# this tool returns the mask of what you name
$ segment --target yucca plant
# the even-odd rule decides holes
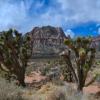
[[[94,62],[95,58],[95,49],[96,48],[92,47],[91,42],[92,42],[92,38],[88,37],[87,38],[83,37],[79,37],[76,39],[67,39],[63,42],[66,44],[70,50],[71,51],[68,51],[65,55],[66,62],[68,67],[72,74],[76,83],[77,83],[78,91],[82,91],[83,89],[83,87],[87,86],[93,82],[95,80],[96,76],[92,77],[94,78],[86,84],[86,80],[88,73],[90,70]],[[74,53],[73,61],[72,63],[71,52],[75,52]],[[74,62],[76,64],[76,68],[74,65],[73,67],[73,62]]]
[[[30,41],[28,36],[24,36],[17,31],[15,30],[10,29],[7,31],[3,31],[0,35],[0,69],[5,72],[9,74],[9,78],[11,75],[15,75],[17,79],[18,80],[20,85],[25,86],[24,77],[25,79],[25,72],[27,65],[28,60],[31,54],[29,53],[31,53],[30,49],[31,51],[30,46]]]

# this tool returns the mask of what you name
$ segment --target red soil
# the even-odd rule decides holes
[[[34,82],[40,82],[41,80],[45,80],[46,78],[46,77],[41,75],[39,71],[38,73],[36,72],[32,72],[30,75],[25,77],[25,82],[31,84]],[[90,86],[86,87],[84,87],[83,92],[86,93],[91,93],[95,94],[100,92],[100,84],[95,82],[95,84],[91,84]],[[75,86],[75,85],[74,84],[74,86]]]
[[[87,87],[84,87],[83,91],[85,92],[83,93],[94,93],[92,94],[99,93],[100,92],[100,88],[99,84],[95,84],[97,85],[91,85]]]
[[[25,76],[25,83],[29,83],[30,84],[34,82],[40,82],[41,80],[45,80],[47,78],[44,76],[42,76],[40,72],[36,73],[38,72],[30,72],[32,73],[28,76]]]

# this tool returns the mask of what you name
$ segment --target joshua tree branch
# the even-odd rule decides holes
[[[76,82],[77,84],[78,82],[77,76],[73,67],[69,56],[67,56],[67,65],[68,65],[70,70],[71,70]]]
[[[97,76],[94,76],[89,82],[85,84],[85,87],[89,86],[91,84],[96,80]]]

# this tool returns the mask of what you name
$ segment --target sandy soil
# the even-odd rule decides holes
[[[31,84],[35,82],[36,82],[36,83],[46,79],[46,77],[41,75],[40,72],[34,72],[36,71],[33,72],[28,76],[25,77],[25,82]],[[84,86],[83,92],[86,93],[91,93],[95,94],[100,92],[100,84],[96,82],[95,83],[90,85],[91,86],[85,87]]]

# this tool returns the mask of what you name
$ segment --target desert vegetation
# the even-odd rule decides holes
[[[95,57],[95,51],[96,51],[94,47],[92,46],[91,45],[92,39],[90,38],[80,38],[80,37],[75,40],[67,39],[66,38],[65,43],[70,49],[72,49],[67,51],[69,52],[65,54],[61,54],[65,57],[66,61],[66,63],[69,69],[69,71],[71,71],[72,76],[73,76],[76,83],[77,83],[78,89],[80,91],[82,91],[84,86],[87,86],[93,82],[94,82],[94,81],[96,77],[95,75],[93,78],[94,79],[90,79],[92,80],[86,84],[85,83],[87,76],[87,75],[89,71],[93,65]],[[74,68],[75,66],[72,65],[74,64],[72,64],[70,56],[71,56],[71,50],[72,50],[73,53],[74,51],[74,59],[76,66],[76,69]],[[75,70],[78,70],[76,72],[75,74]]]
[[[49,58],[43,59],[45,58],[37,59],[32,59],[31,56],[32,52],[31,43],[29,36],[25,35],[23,35],[17,31],[12,29],[11,29],[7,31],[3,31],[0,35],[0,100],[99,100],[100,98],[100,63],[99,59],[95,59],[97,54],[95,47],[91,46],[92,38],[90,37],[79,37],[75,39],[73,39],[69,38],[65,39],[64,44],[68,47],[58,54],[58,57]],[[90,85],[95,83],[99,89],[95,94],[91,94],[83,91]]]
[[[24,80],[26,67],[27,67],[27,64],[30,53],[29,49],[30,47],[29,40],[28,42],[29,38],[27,37],[22,36],[22,34],[18,33],[18,31],[10,29],[10,30],[2,32],[2,34],[0,34],[0,69],[5,72],[6,72],[6,75],[8,78],[9,81],[12,75],[16,77],[19,82],[20,85],[25,86]]]

